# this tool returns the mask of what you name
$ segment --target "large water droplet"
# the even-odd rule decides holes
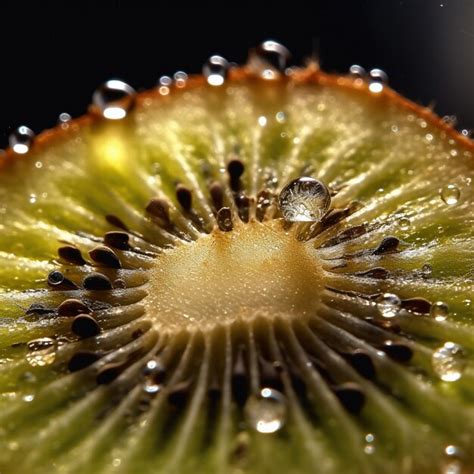
[[[398,220],[398,226],[399,226],[401,230],[407,230],[410,228],[411,224],[410,220],[408,218],[404,217],[403,217]]]
[[[466,366],[466,359],[462,347],[455,343],[451,342],[446,342],[443,346],[437,349],[432,356],[432,366],[434,371],[440,379],[446,382],[453,382],[460,379]]]
[[[396,316],[400,310],[401,304],[401,300],[397,295],[390,293],[386,293],[379,296],[376,301],[377,308],[380,314],[385,318],[392,318]]]
[[[285,397],[279,391],[269,388],[263,388],[258,395],[254,395],[250,396],[245,405],[245,414],[248,422],[252,428],[261,433],[273,433],[282,428],[286,421],[287,409]]]
[[[251,63],[255,66],[260,75],[263,79],[272,80],[276,78],[279,74],[284,72],[286,68],[291,55],[287,48],[276,41],[269,40],[264,42],[256,48],[254,55],[251,59]]]
[[[57,345],[55,340],[47,337],[32,340],[27,343],[27,347],[29,351],[26,355],[26,359],[30,365],[36,367],[36,366],[41,367],[49,365],[54,362],[56,357]]]
[[[35,136],[34,132],[29,128],[25,126],[21,126],[11,132],[8,139],[9,145],[15,153],[20,154],[26,154],[29,150],[31,146]]]
[[[215,86],[220,86],[224,83],[227,76],[228,71],[229,67],[228,61],[224,58],[217,55],[212,55],[208,60],[203,67],[203,73],[207,80],[208,84]]]
[[[433,303],[430,310],[430,315],[437,321],[443,321],[447,319],[449,313],[449,309],[448,305],[444,302],[440,301],[436,301],[438,302]]]
[[[375,68],[370,71],[369,76],[370,77],[369,90],[373,93],[379,93],[383,91],[384,86],[388,81],[388,76],[383,70]]]
[[[301,177],[294,180],[284,187],[280,193],[279,200],[280,209],[285,220],[291,222],[319,222],[328,210],[331,202],[330,192],[324,183],[316,179],[309,177]]]
[[[119,80],[109,80],[98,88],[93,95],[93,104],[97,107],[104,118],[112,120],[119,120],[125,118],[128,112],[131,108],[134,100],[135,90],[130,86],[124,82]]]
[[[441,189],[440,191],[440,195],[442,199],[446,204],[450,205],[454,205],[458,203],[460,196],[460,192],[459,188],[455,185],[453,184],[449,184]]]

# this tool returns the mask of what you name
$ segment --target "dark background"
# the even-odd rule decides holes
[[[202,3],[190,7],[172,6],[170,2],[137,0],[129,3],[124,0],[73,3],[44,1],[40,10],[5,0],[0,7],[0,148],[6,146],[9,130],[25,123],[37,132],[55,125],[59,113],[67,112],[74,116],[84,114],[95,86],[110,78],[123,79],[137,89],[153,87],[159,76],[181,70],[197,73],[209,55],[219,53],[231,61],[244,62],[249,48],[266,39],[274,39],[286,45],[293,52],[293,63],[297,64],[317,49],[323,69],[330,71],[345,72],[351,64],[358,63],[367,68],[380,67],[388,73],[391,86],[421,104],[433,104],[440,115],[457,115],[459,128],[474,128],[474,0],[341,0],[301,2],[223,2],[218,6]]]

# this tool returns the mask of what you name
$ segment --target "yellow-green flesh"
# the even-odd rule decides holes
[[[427,473],[444,472],[451,465],[474,468],[474,171],[473,153],[425,121],[381,95],[312,84],[294,84],[290,81],[236,83],[178,91],[143,102],[122,121],[102,121],[79,128],[47,147],[35,148],[0,171],[0,472],[175,473]],[[51,292],[45,281],[50,270],[68,268],[74,279],[88,270],[59,264],[56,250],[66,242],[82,249],[84,257],[96,244],[87,235],[100,238],[113,228],[104,216],[116,215],[133,231],[164,251],[154,258],[118,251],[124,270],[98,270],[126,281],[127,287],[102,293],[97,298],[118,307],[116,313],[98,315],[103,332],[94,338],[78,340],[70,332],[71,317],[24,317],[29,304],[40,302],[55,309],[66,298],[85,296],[83,290]],[[313,176],[339,192],[332,199],[332,208],[343,208],[358,200],[361,209],[306,242],[296,239],[303,226],[285,227],[280,218],[248,223],[237,222],[230,233],[218,231],[209,189],[210,182],[220,182],[225,190],[225,203],[235,210],[225,166],[235,153],[245,165],[241,188],[250,198],[268,187],[268,175],[276,177],[275,195],[287,182],[300,176]],[[246,349],[251,393],[260,389],[257,359],[262,347],[275,358],[293,366],[306,386],[306,397],[299,396],[286,372],[281,376],[287,411],[286,425],[273,435],[255,431],[232,396],[231,375],[237,339]],[[326,287],[369,295],[390,292],[403,299],[420,298],[449,304],[447,321],[439,321],[427,314],[401,312],[395,319],[403,333],[386,332],[406,344],[415,352],[411,361],[402,365],[379,351],[380,336],[369,331],[376,326],[363,318],[382,319],[373,303],[330,291]],[[94,367],[70,374],[65,366],[78,347],[107,352],[111,360],[142,350],[123,374],[109,385],[96,385]],[[142,368],[157,345],[164,350],[172,365],[167,382],[144,410]],[[435,374],[431,362],[433,352],[449,340],[463,347],[467,363],[459,380],[445,383]],[[361,413],[354,415],[344,409],[308,354],[322,361],[336,383],[357,382],[367,398]],[[168,235],[144,212],[153,196],[169,199],[174,224],[189,236],[189,243]],[[45,366],[31,366],[24,343],[39,337],[59,338],[59,348]],[[377,373],[375,380],[361,378],[336,348],[361,348],[372,357]],[[194,383],[187,405],[178,409],[169,406],[167,389],[192,375]],[[193,191],[193,212],[202,218],[202,228],[196,228],[180,207],[174,191],[177,181]],[[341,257],[376,248],[387,235],[401,239],[400,251],[386,256],[365,255],[345,260]],[[372,230],[357,238],[326,248],[323,244],[348,228],[366,223]],[[206,392],[215,373],[222,387],[221,399],[212,410]],[[391,272],[384,280],[353,275],[379,266]],[[449,205],[440,196],[448,184],[458,187],[460,199]],[[449,444],[458,447],[459,455],[449,457],[445,451]],[[433,273],[423,279],[419,271],[428,263]],[[140,327],[143,333],[137,340],[130,335]]]

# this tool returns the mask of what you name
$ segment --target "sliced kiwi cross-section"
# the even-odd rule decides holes
[[[275,65],[258,49],[247,67],[229,69],[222,58],[212,57],[203,76],[164,79],[156,90],[138,94],[121,82],[113,80],[96,93],[89,115],[77,120],[63,120],[58,127],[33,139],[28,129],[18,130],[0,164],[0,471],[4,473],[365,473],[468,473],[474,468],[474,229],[474,145],[431,112],[400,97],[377,77],[327,75],[312,65],[281,71],[282,50],[267,47],[266,53],[278,53]]]

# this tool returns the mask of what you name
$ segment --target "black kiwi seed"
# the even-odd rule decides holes
[[[170,223],[169,207],[169,203],[165,199],[157,198],[152,198],[148,203],[146,207],[146,211],[151,215],[160,219],[166,224]]]
[[[81,338],[86,338],[93,337],[99,334],[101,331],[99,324],[97,322],[91,315],[82,314],[75,317],[72,323],[71,328],[72,332]]]
[[[75,316],[81,314],[90,313],[90,309],[81,301],[77,299],[67,299],[60,304],[58,308],[58,316]]]
[[[191,392],[192,380],[187,380],[189,381],[184,381],[177,384],[172,387],[168,393],[168,402],[172,405],[178,408],[182,408],[188,400]]]
[[[180,184],[176,186],[176,196],[179,203],[185,212],[190,212],[192,207],[192,192],[186,187]]]
[[[217,221],[219,229],[224,232],[228,232],[232,231],[233,228],[232,213],[229,207],[223,207],[218,211],[217,216]]]
[[[348,382],[337,386],[333,388],[335,394],[341,403],[350,413],[354,414],[358,414],[362,409],[365,403],[365,395],[360,386],[352,382]]]
[[[73,355],[69,361],[68,366],[68,370],[71,372],[75,372],[83,369],[90,366],[95,362],[100,359],[100,355],[94,352],[90,351],[78,351]]]
[[[210,195],[215,209],[218,210],[223,207],[224,196],[224,192],[223,188],[221,184],[217,182],[213,182],[210,186],[209,189]]]
[[[374,364],[370,355],[363,351],[358,349],[351,353],[344,354],[346,358],[354,369],[361,375],[366,378],[370,380],[374,379],[376,375],[376,372]]]
[[[412,359],[413,355],[413,350],[408,346],[404,344],[397,343],[390,340],[386,340],[383,345],[380,349],[386,353],[390,358],[396,361],[404,363],[408,362]]]
[[[75,265],[85,265],[87,262],[83,257],[80,250],[76,247],[69,245],[58,248],[58,254],[61,259],[70,264]]]
[[[121,250],[129,250],[130,246],[129,242],[130,238],[128,233],[119,231],[109,231],[104,236],[104,242],[107,246]]]
[[[84,289],[92,291],[106,291],[112,289],[112,284],[109,278],[103,274],[97,273],[92,273],[84,278],[83,285]]]
[[[122,267],[120,260],[113,250],[105,246],[98,246],[88,252],[93,261],[100,265],[108,267],[117,269]]]
[[[396,252],[400,243],[399,239],[395,237],[385,237],[380,244],[373,252],[374,255],[381,255]]]
[[[238,192],[240,189],[240,179],[243,174],[245,169],[244,165],[242,161],[238,159],[233,159],[228,162],[227,169],[230,177],[229,182],[231,188],[234,192]]]
[[[432,305],[429,301],[423,298],[411,298],[402,300],[401,307],[406,310],[414,313],[423,314],[428,314],[430,311]]]

